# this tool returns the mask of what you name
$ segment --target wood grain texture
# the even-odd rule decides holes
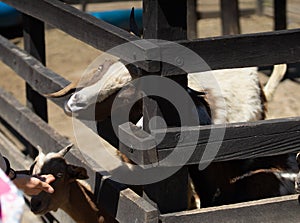
[[[224,161],[253,158],[298,152],[299,151],[300,117],[295,118],[291,118],[259,121],[250,123],[236,123],[224,125],[198,126],[162,129],[152,130],[151,134],[156,142],[156,147],[158,156],[158,160],[162,160],[175,150],[180,154],[184,154],[191,153],[192,155],[188,162],[180,159],[168,162],[162,162],[166,166],[180,166],[186,164],[197,164],[200,162],[210,161],[203,159],[202,154],[206,151],[217,149],[219,151],[213,161]],[[137,138],[132,138],[131,144],[135,146],[134,140],[137,140],[136,145],[142,142]],[[124,137],[131,136],[124,131]],[[137,148],[132,147],[133,154]],[[190,140],[195,138],[199,141]]]
[[[33,90],[37,91],[41,94],[51,93],[59,90],[67,86],[70,82],[65,79],[47,68],[38,60],[25,51],[21,49],[13,44],[8,40],[0,36],[0,59],[7,65],[11,68],[22,78],[33,88]],[[54,99],[53,102],[57,104],[62,108],[64,104],[65,98],[61,98],[59,99]]]
[[[297,46],[300,38],[300,29],[295,29],[291,30],[287,30],[250,34],[243,34],[219,37],[203,38],[190,41],[184,40],[176,41],[181,45],[193,51],[202,58],[209,67],[194,62],[197,60],[191,58],[189,54],[182,52],[181,56],[184,63],[185,71],[189,73],[209,70],[231,68],[258,66],[267,66],[276,64],[300,62],[300,48]],[[158,45],[161,47],[161,57],[163,61],[169,58],[170,53],[173,51],[171,44],[162,43]],[[170,70],[169,65],[163,64],[162,70],[166,71],[161,75],[172,75],[181,74],[182,70]]]
[[[217,207],[200,209],[200,210],[173,213],[169,214],[161,215],[160,219],[162,223],[195,223],[193,222],[210,223],[214,222],[223,223],[239,223],[254,222],[269,223],[273,222],[288,223],[295,223],[299,222],[300,212],[299,213],[298,195],[291,195],[255,201],[254,201],[230,205],[226,205]]]
[[[143,199],[131,190],[130,189],[126,189],[122,191],[121,190],[120,197],[125,196],[127,197],[126,201],[125,199],[121,200],[120,201],[118,205],[118,212],[116,218],[120,223],[157,223],[159,214],[157,209]]]

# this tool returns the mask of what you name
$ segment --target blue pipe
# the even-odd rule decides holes
[[[0,28],[2,27],[6,27],[15,26],[21,24],[22,20],[22,18],[21,13],[17,11],[17,10],[10,6],[4,3],[0,2]]]
[[[128,30],[130,27],[129,20],[130,22],[130,15],[131,9],[124,9],[120,10],[116,10],[97,12],[89,12],[89,14],[90,14],[97,18],[105,21],[106,22],[124,29]],[[142,9],[135,9],[134,11],[135,15],[135,19],[137,24],[140,30],[142,27]]]

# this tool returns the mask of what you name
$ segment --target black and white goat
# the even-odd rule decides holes
[[[188,74],[188,87],[199,92],[205,92],[202,97],[198,97],[200,109],[204,109],[207,114],[212,114],[207,123],[208,124],[215,124],[239,122],[246,122],[260,120],[265,118],[266,110],[266,102],[272,98],[277,86],[285,73],[286,65],[275,65],[272,75],[270,77],[266,86],[262,87],[258,79],[257,68],[253,67],[249,68],[241,68],[209,71],[208,72]],[[284,184],[286,180],[293,183],[289,177],[284,178],[284,173],[292,171],[286,166],[289,161],[289,155],[269,158],[264,158],[253,160],[224,162],[220,163],[213,163],[204,170],[200,172],[196,166],[189,167],[191,179],[193,180],[195,186],[195,190],[200,197],[202,207],[248,200],[274,196],[292,193],[290,189],[290,183]],[[110,116],[113,102],[117,96],[122,99],[118,106],[113,108],[120,112],[124,107],[128,106],[130,100],[138,93],[137,89],[130,87],[132,77],[123,63],[111,59],[107,59],[96,69],[92,73],[92,77],[87,77],[78,85],[79,82],[72,83],[64,89],[58,92],[47,95],[49,97],[57,97],[66,95],[78,88],[78,89],[68,100],[65,105],[65,110],[68,115],[79,115],[91,107],[95,108],[95,116],[89,118],[101,121]],[[260,189],[263,195],[250,193],[250,188],[265,188],[271,181],[276,193],[272,190]],[[141,117],[141,108],[132,108],[133,112],[132,116],[135,122]],[[127,88],[126,94],[117,94],[121,88]],[[213,82],[210,80],[214,78]]]

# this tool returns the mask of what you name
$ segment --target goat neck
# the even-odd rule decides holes
[[[68,214],[78,223],[105,223],[104,218],[100,215],[100,211],[99,210],[96,206],[94,202],[92,197],[92,193],[77,181],[74,181],[70,186],[69,202],[65,202],[67,203],[60,208],[64,210],[67,214]]]

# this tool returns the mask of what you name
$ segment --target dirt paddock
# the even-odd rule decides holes
[[[84,71],[93,60],[102,53],[78,40],[73,38],[61,31],[47,26],[46,35],[46,63],[49,68],[69,80],[74,80],[81,77]],[[268,105],[268,118],[278,118],[300,116],[300,69],[295,65],[289,65],[289,71],[279,86],[272,101]],[[23,103],[25,103],[25,82],[15,74],[12,70],[2,63],[0,63],[0,87],[11,93]],[[58,132],[67,137],[76,144],[76,142],[73,131],[72,120],[69,116],[68,118],[61,109],[49,101],[49,122]],[[258,32],[271,31],[273,27],[272,17],[252,15],[250,16],[241,18],[241,25],[242,33],[253,33]],[[198,21],[198,37],[204,37],[217,36],[221,35],[220,19],[215,18],[211,19],[206,19]],[[141,5],[141,2],[127,3],[117,4],[106,5],[102,7],[103,9],[120,8],[125,8],[125,5],[131,7],[133,3],[136,7]],[[300,27],[300,22],[289,21],[288,25],[288,29]],[[267,80],[268,76],[264,73],[260,73],[260,79],[263,85]],[[11,40],[22,47],[24,41],[20,38]],[[96,7],[101,8],[101,4],[97,4]],[[88,9],[93,10],[92,4]]]

